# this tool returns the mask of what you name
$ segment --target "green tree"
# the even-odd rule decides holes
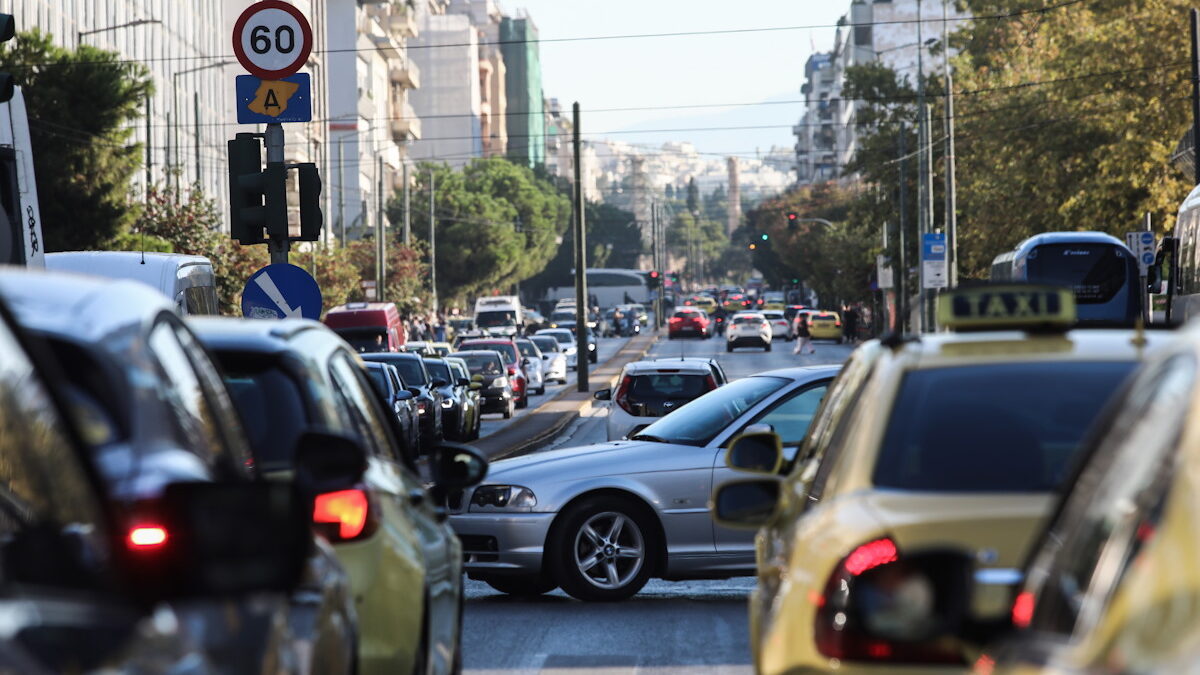
[[[23,91],[28,112],[46,251],[104,248],[134,220],[137,208],[129,203],[130,181],[141,164],[142,147],[132,142],[134,121],[139,118],[145,99],[154,92],[148,70],[143,65],[122,61],[116,53],[85,45],[71,51],[54,45],[49,35],[36,30],[21,34],[0,51],[0,70],[11,72]]]

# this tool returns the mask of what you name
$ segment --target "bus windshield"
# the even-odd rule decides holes
[[[512,326],[516,325],[516,314],[512,311],[483,311],[477,313],[475,319],[476,325],[481,328],[491,328],[505,326]]]
[[[1027,260],[1027,278],[1032,282],[1069,287],[1074,291],[1078,304],[1096,304],[1110,301],[1130,282],[1127,275],[1129,255],[1115,246],[1099,243],[1087,244],[1047,244],[1039,246],[1030,253]]]

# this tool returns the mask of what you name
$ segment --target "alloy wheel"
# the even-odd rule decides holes
[[[585,579],[598,588],[611,590],[621,588],[637,577],[645,562],[645,543],[639,527],[631,518],[619,512],[600,512],[588,519],[576,534],[574,545],[574,561],[578,570]]]

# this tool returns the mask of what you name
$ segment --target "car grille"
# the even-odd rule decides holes
[[[483,535],[460,535],[465,562],[495,562],[499,561],[498,548],[498,542],[496,537]]]

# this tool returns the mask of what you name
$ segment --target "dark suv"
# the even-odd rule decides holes
[[[481,383],[481,413],[502,413],[506,420],[514,415],[515,397],[502,357],[495,351],[481,349],[455,352],[454,356],[465,361],[472,378]]]
[[[482,349],[491,350],[499,353],[505,365],[516,407],[523,408],[528,407],[528,379],[525,372],[519,348],[513,339],[474,339],[463,341],[459,346],[460,350],[478,350]]]
[[[391,353],[382,352],[362,354],[363,360],[386,363],[392,365],[397,369],[404,383],[413,394],[417,403],[420,431],[420,443],[423,448],[430,448],[441,442],[444,438],[443,419],[443,395],[438,389],[446,384],[443,380],[432,378],[425,366],[422,356],[412,353]]]

